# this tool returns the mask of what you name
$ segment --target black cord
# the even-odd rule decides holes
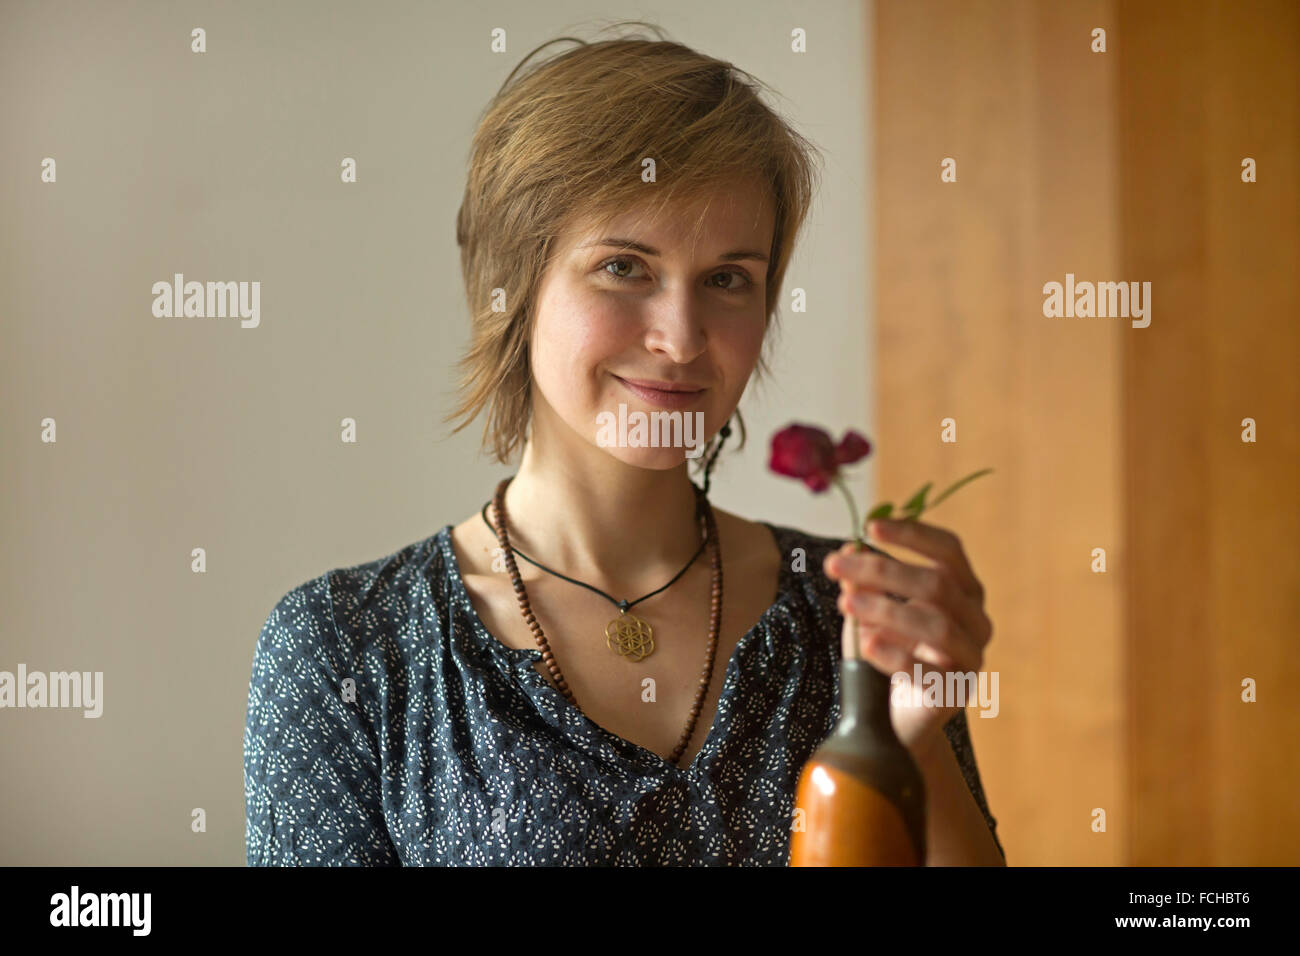
[[[706,497],[710,488],[711,472],[723,445],[731,433],[730,421],[724,424],[720,432],[720,439],[711,456],[705,468],[704,483],[702,491]]]
[[[634,601],[616,600],[602,590],[553,570],[532,559],[513,546],[510,549],[517,555],[535,566],[565,580],[586,588],[605,597],[625,612],[633,606],[665,590],[678,580],[694,563],[707,545],[707,534],[705,539],[687,564],[667,584]],[[710,483],[710,474],[722,446],[731,431],[729,421],[720,431],[721,438],[710,457],[705,469],[703,489],[694,485],[697,495],[697,516],[702,515]],[[488,500],[480,511],[484,521],[495,535],[496,531],[487,516]]]
[[[511,550],[520,557],[545,571],[572,583],[579,585],[600,594],[618,606],[621,611],[626,611],[636,604],[665,590],[678,580],[694,563],[707,544],[707,538],[688,563],[664,586],[632,602],[614,599],[604,591],[582,582],[549,568],[530,558],[512,545]],[[496,533],[487,516],[488,501],[483,507],[481,514],[486,524]]]

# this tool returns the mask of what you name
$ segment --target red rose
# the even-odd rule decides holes
[[[772,438],[769,468],[777,474],[802,480],[814,493],[826,490],[837,476],[839,466],[858,461],[870,452],[870,443],[859,434],[850,430],[837,446],[826,431],[818,427],[794,424],[775,433]]]
[[[836,460],[840,465],[851,464],[867,456],[871,450],[870,442],[854,430],[848,430],[836,449]]]
[[[833,484],[838,485],[845,497],[850,513],[852,532],[849,539],[861,550],[867,548],[858,519],[857,506],[847,485],[838,472],[841,467],[858,461],[869,455],[872,447],[869,441],[856,431],[847,430],[837,446],[825,430],[815,426],[792,424],[772,434],[769,469],[777,474],[800,479],[814,492],[823,492]],[[908,499],[900,514],[895,518],[893,503],[881,502],[867,513],[867,520],[881,518],[894,521],[913,520],[942,501],[966,483],[993,470],[983,469],[965,477],[928,502],[926,498],[933,483],[928,483]]]

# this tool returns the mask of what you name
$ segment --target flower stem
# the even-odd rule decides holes
[[[851,493],[841,477],[838,473],[833,480],[834,484],[841,490],[847,502],[850,511],[852,524],[854,531],[852,538],[858,550],[863,550],[862,530],[859,526],[857,508]]]

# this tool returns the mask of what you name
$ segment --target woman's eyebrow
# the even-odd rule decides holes
[[[606,237],[580,245],[578,249],[584,249],[601,246],[606,246],[624,249],[630,249],[648,255],[658,257],[660,252],[651,247],[630,239],[617,237]],[[718,258],[729,261],[749,259],[768,262],[768,256],[752,250],[738,250],[722,254]]]

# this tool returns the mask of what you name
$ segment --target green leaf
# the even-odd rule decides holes
[[[963,485],[981,476],[992,472],[993,468],[986,468],[971,474],[960,480],[942,493],[938,498],[931,502],[930,507],[933,508]]]
[[[893,507],[892,503],[884,502],[874,507],[867,515],[867,521],[878,518],[888,519],[892,519]]]
[[[903,507],[904,516],[913,516],[918,515],[925,510],[925,498],[933,483],[927,482]]]

